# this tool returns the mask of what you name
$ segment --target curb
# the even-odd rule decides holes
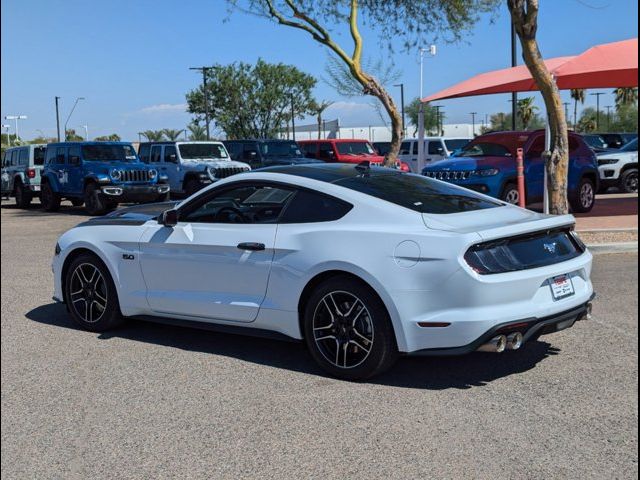
[[[587,247],[591,253],[596,254],[619,253],[627,253],[638,252],[638,242],[621,242],[619,243],[587,244]]]

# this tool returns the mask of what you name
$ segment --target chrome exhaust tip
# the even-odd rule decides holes
[[[586,308],[585,320],[591,320],[592,318],[593,303],[592,302],[588,302]]]
[[[523,342],[523,337],[522,333],[518,332],[510,333],[507,337],[507,343],[506,348],[510,350],[517,350],[522,346]]]
[[[506,349],[507,343],[507,337],[504,335],[498,335],[490,340],[490,341],[480,346],[477,350],[481,352],[502,353]]]

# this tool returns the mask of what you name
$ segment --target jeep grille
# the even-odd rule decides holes
[[[443,170],[439,171],[429,171],[425,172],[426,176],[440,180],[465,180],[469,178],[472,172],[470,171],[446,171]]]
[[[125,182],[146,182],[150,181],[149,173],[148,170],[123,170],[121,173],[121,177],[120,181]]]
[[[212,171],[216,179],[220,179],[228,177],[237,174],[249,171],[249,168],[245,167],[225,167],[221,168],[216,168]]]

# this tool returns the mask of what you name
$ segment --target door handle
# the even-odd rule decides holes
[[[265,244],[261,243],[253,242],[246,242],[242,243],[239,243],[237,246],[238,249],[252,251],[262,251],[266,249]]]

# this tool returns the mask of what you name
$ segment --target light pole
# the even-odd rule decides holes
[[[517,64],[517,53],[516,32],[515,27],[512,22],[511,27],[511,66],[516,68]],[[512,104],[512,130],[515,131],[516,129],[517,105],[517,92],[512,92],[512,96],[511,100]]]
[[[2,124],[2,128],[6,130],[7,140],[9,146],[11,146],[11,140],[9,134],[10,125],[8,124]]]
[[[290,96],[291,108],[292,128],[292,138],[294,142],[296,140],[295,121],[294,99],[294,98],[293,94]]]
[[[420,98],[418,124],[418,163],[417,167],[419,172],[421,171],[424,165],[424,112],[424,105],[422,101],[423,95],[423,78],[424,56],[427,51],[424,47],[419,49],[420,59],[420,82],[419,86]],[[428,51],[429,51],[431,57],[435,57],[437,50],[435,45],[431,45]]]
[[[81,126],[85,131],[85,141],[89,141],[88,130],[88,125],[81,125]]]
[[[597,103],[596,112],[596,130],[600,130],[600,96],[605,94],[605,92],[594,92],[596,93],[592,93],[589,95],[596,96],[596,105]]]
[[[610,130],[611,116],[611,109],[614,107],[610,105],[605,107],[607,110],[607,130]]]
[[[203,76],[203,88],[204,110],[205,115],[206,137],[206,141],[210,140],[210,126],[209,103],[207,87],[207,77],[209,70],[215,69],[213,67],[203,66],[201,67],[190,67],[189,70],[194,70],[201,71]]]
[[[15,139],[16,143],[17,143],[19,136],[18,125],[18,121],[27,119],[27,116],[23,115],[8,115],[4,117],[7,120],[14,120],[15,122]]]
[[[55,96],[55,100],[56,118],[57,138],[57,140],[59,143],[61,139],[60,132],[60,128],[59,107],[59,101],[61,97],[57,96]]]
[[[475,137],[475,117],[477,114],[477,112],[470,112],[470,114],[472,117],[472,136]]]
[[[437,136],[441,135],[442,130],[443,126],[442,127],[442,122],[441,109],[444,107],[441,105],[435,105],[432,107],[436,109],[436,125],[438,130],[436,134]]]
[[[403,136],[406,136],[405,112],[404,91],[404,85],[405,84],[401,83],[399,84],[395,84],[394,87],[400,87],[401,97],[401,108],[402,122],[402,126]]]
[[[564,102],[563,104],[565,108],[565,119],[566,121],[569,117],[569,109],[570,103],[568,102]],[[574,127],[575,129],[575,126]]]
[[[67,126],[72,114],[74,111],[79,101],[86,99],[83,97],[77,97],[71,110],[65,122],[64,126],[64,130],[65,142],[67,139]]]

